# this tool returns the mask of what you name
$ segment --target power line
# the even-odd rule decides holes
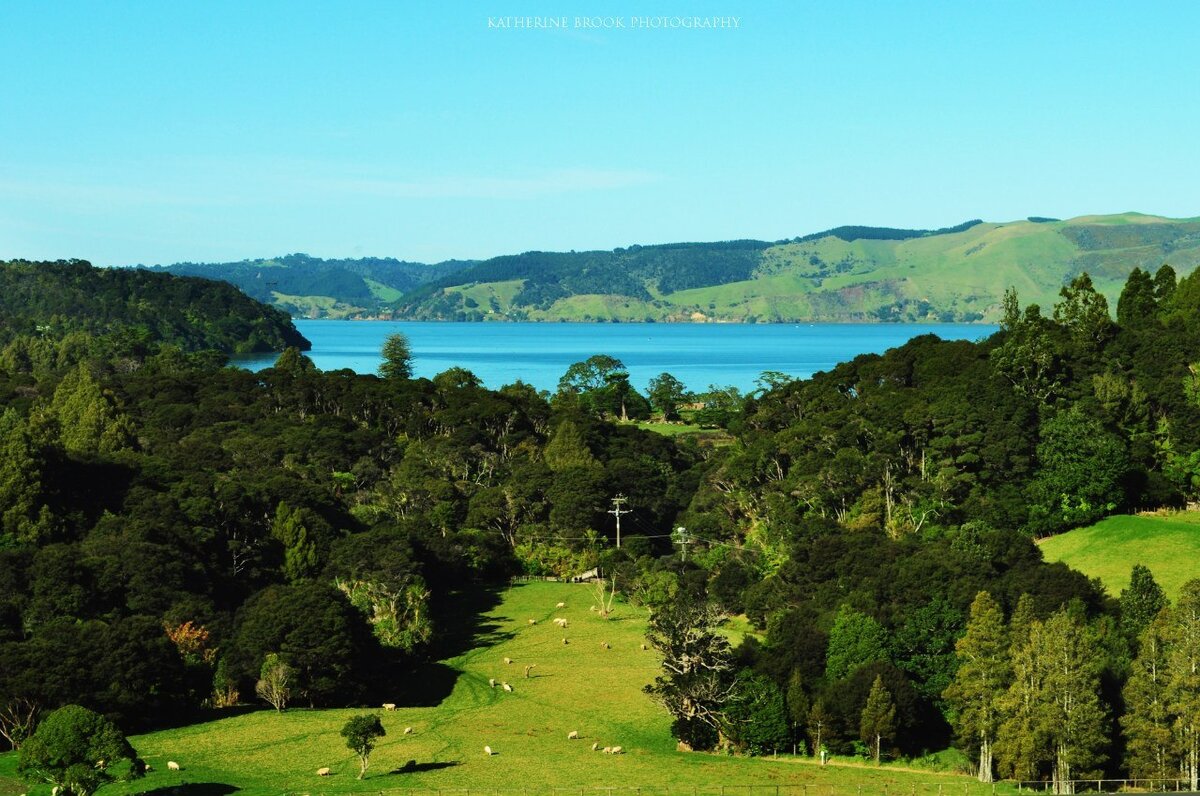
[[[606,512],[612,514],[616,517],[616,547],[620,549],[621,543],[621,515],[632,513],[632,509],[622,509],[622,505],[629,500],[623,495],[619,494],[611,499],[614,506],[614,508]]]

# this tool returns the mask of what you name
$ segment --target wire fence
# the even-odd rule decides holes
[[[374,793],[378,796],[992,796],[1016,793],[1054,793],[1053,784],[1048,781],[1027,782],[969,783],[928,782],[924,783],[868,782],[860,784],[738,784],[695,786],[610,786],[492,788],[376,789],[351,792],[363,796]],[[1121,793],[1188,792],[1189,781],[1181,779],[1158,780],[1140,779],[1071,780],[1059,793]],[[304,796],[325,796],[319,791],[306,791]]]

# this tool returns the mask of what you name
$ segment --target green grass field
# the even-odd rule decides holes
[[[655,652],[641,649],[646,615],[643,609],[620,605],[607,622],[588,610],[593,601],[588,586],[537,582],[509,588],[475,628],[468,650],[443,662],[457,676],[411,684],[435,696],[442,679],[450,689],[437,705],[378,712],[388,733],[374,753],[366,781],[356,781],[357,764],[338,733],[347,718],[363,710],[290,710],[282,715],[266,710],[132,738],[136,750],[155,768],[143,781],[106,787],[101,793],[177,792],[194,796],[228,794],[235,789],[250,793],[377,793],[407,789],[460,794],[586,792],[605,787],[649,794],[687,791],[768,796],[775,793],[811,796],[857,796],[861,793],[982,796],[992,791],[966,777],[888,766],[877,768],[859,763],[824,766],[788,755],[773,759],[678,752],[669,733],[669,717],[640,690],[659,670]],[[15,779],[15,755],[0,755],[0,794],[48,794],[49,787],[28,788]],[[592,751],[592,745],[625,747],[625,755],[609,755]],[[491,677],[513,684],[512,694],[488,685]],[[568,618],[566,631],[551,623],[555,615]],[[166,761],[179,761],[183,771],[167,772]],[[326,765],[334,775],[320,779],[314,772]],[[566,740],[571,730],[579,731],[581,740]],[[535,664],[529,679],[523,677],[526,664]],[[485,743],[497,753],[484,755]]]
[[[1123,515],[1110,517],[1092,526],[1045,539],[1039,545],[1047,561],[1061,561],[1091,577],[1099,578],[1114,597],[1128,586],[1132,567],[1139,563],[1147,566],[1172,600],[1184,582],[1198,576],[1195,563],[1200,553],[1200,513],[1179,513],[1166,516],[1135,516]]]

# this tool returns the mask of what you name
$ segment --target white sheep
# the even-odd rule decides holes
[[[611,649],[610,645],[607,641],[603,641],[601,646],[605,649]]]
[[[531,670],[537,665],[531,664],[524,667],[524,675],[527,680],[531,677]]]
[[[574,730],[569,732],[567,736],[568,740],[575,740],[579,739],[579,732]]]
[[[181,770],[180,766],[177,762],[172,760],[167,762],[167,767],[169,771],[175,771],[177,772]]]
[[[509,684],[507,682],[503,682],[502,685],[503,690],[507,692],[513,692],[513,687]]]
[[[384,710],[389,711],[395,711],[397,707],[396,703],[383,703],[382,706]]]
[[[532,626],[537,624],[537,620],[532,618],[528,620],[528,624]]]
[[[610,754],[622,754],[624,749],[620,746],[615,746],[610,749]]]
[[[149,772],[153,770],[152,766],[148,763],[147,762],[144,766],[143,771],[145,772]]]
[[[406,727],[403,732],[403,734],[408,735],[413,733],[413,729],[410,725],[410,727]]]
[[[556,606],[556,609],[563,609],[567,606],[565,602],[558,602]]]
[[[648,648],[646,644],[644,643],[641,644],[641,649],[642,651],[646,651]]]
[[[564,646],[569,644],[569,640],[568,639],[564,637],[562,640],[562,642]]]
[[[317,770],[316,775],[323,777],[331,776],[332,773],[330,767],[322,767]]]
[[[599,750],[599,746],[598,742],[594,742],[592,745],[591,750],[594,752]]]
[[[491,748],[490,745],[485,745],[484,749],[484,753],[489,756],[491,756],[495,754]]]
[[[602,751],[607,754],[611,754],[612,752],[612,747],[603,747]]]
[[[489,686],[494,689],[497,685],[497,681],[493,678],[489,678]]]
[[[503,659],[504,663],[510,665],[513,663],[513,659],[512,659],[508,657],[504,657]]]

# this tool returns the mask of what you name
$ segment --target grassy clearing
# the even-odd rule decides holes
[[[1107,518],[1092,526],[1045,539],[1039,543],[1046,561],[1061,561],[1091,577],[1099,578],[1114,597],[1128,586],[1132,567],[1139,563],[1147,566],[1172,600],[1184,582],[1198,576],[1194,563],[1200,555],[1200,513],[1180,513],[1163,516],[1138,516],[1120,515]]]
[[[894,767],[855,764],[822,766],[791,755],[757,759],[678,752],[669,733],[669,718],[641,690],[659,671],[655,652],[642,649],[646,612],[621,604],[608,622],[588,610],[592,602],[588,586],[552,583],[532,583],[510,588],[474,628],[474,643],[443,663],[458,676],[440,679],[434,670],[418,684],[431,706],[379,711],[388,734],[376,750],[365,782],[356,781],[357,764],[337,733],[348,718],[363,710],[291,710],[282,715],[266,710],[132,738],[135,748],[155,769],[143,782],[106,788],[104,794],[138,793],[187,786],[181,793],[224,794],[235,788],[250,793],[352,793],[407,789],[538,794],[562,789],[641,788],[648,794],[682,787],[750,796],[749,785],[809,796],[855,796],[859,793],[936,794],[983,796],[992,791],[965,777]],[[26,789],[14,780],[15,760],[12,754],[0,756],[0,793],[47,794],[48,788]],[[592,744],[624,746],[626,754],[613,756],[591,751]],[[512,694],[488,686],[491,677],[513,684]],[[566,631],[551,623],[555,615],[568,618]],[[166,760],[177,760],[184,770],[168,773]],[[332,777],[317,778],[316,769],[331,766]],[[579,731],[581,740],[566,740],[571,730]],[[526,664],[535,664],[529,679],[523,677]],[[485,756],[485,743],[498,754]]]

